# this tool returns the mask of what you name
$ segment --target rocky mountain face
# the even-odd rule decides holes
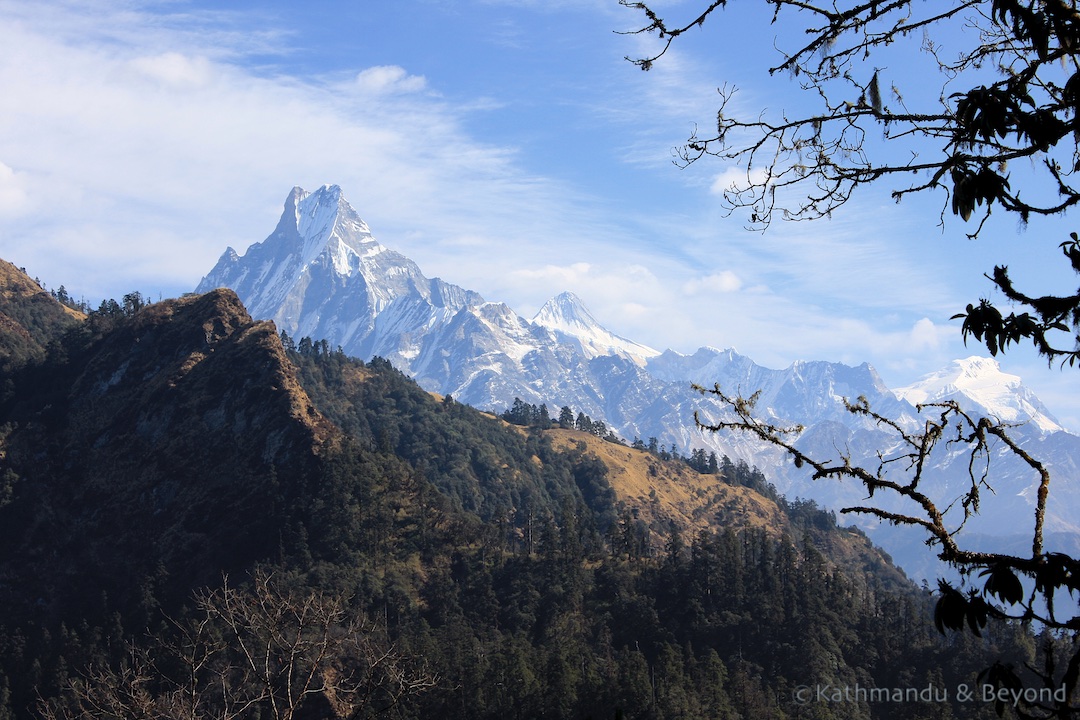
[[[1038,434],[1051,434],[1065,431],[1038,397],[1023,385],[1020,377],[1003,373],[995,360],[981,357],[971,357],[954,361],[947,367],[926,376],[915,384],[894,390],[897,396],[913,404],[940,402],[944,400],[955,400],[983,415],[992,416],[1006,423],[1031,424]]]
[[[1027,453],[1045,463],[1054,478],[1045,520],[1049,548],[1069,553],[1080,537],[1080,482],[1080,438],[1065,431],[1019,378],[1002,373],[995,360],[977,357],[954,361],[949,367],[897,392],[889,390],[869,364],[855,368],[828,362],[798,362],[782,370],[765,369],[732,352],[703,349],[691,356],[663,355],[649,362],[648,371],[710,387],[717,382],[726,392],[760,393],[757,405],[761,417],[780,427],[805,426],[794,437],[796,446],[811,457],[841,462],[843,456],[872,470],[878,467],[878,453],[894,458],[904,449],[897,433],[845,410],[844,399],[866,398],[872,410],[897,422],[907,433],[921,430],[926,419],[916,409],[916,404],[954,401],[970,413],[1016,424],[1009,433]],[[984,490],[979,513],[964,523],[964,535],[974,548],[986,551],[1029,547],[1034,526],[1038,475],[1000,442],[992,446],[989,457],[979,456],[973,465],[964,443],[942,444],[930,460],[923,487],[942,509],[952,505],[946,517],[955,528],[963,521],[958,499],[970,489],[972,471],[979,477],[984,472],[993,491]],[[866,489],[857,483],[812,479],[809,470],[796,468],[786,454],[731,432],[706,435],[703,439],[711,446],[756,464],[788,498],[808,498],[833,509],[869,504]],[[925,533],[907,528],[896,528],[857,514],[845,519],[860,526],[913,576],[932,579],[945,571],[924,546]],[[879,492],[869,503],[897,513],[918,514],[916,507]],[[910,478],[910,468],[901,462],[885,470],[892,479]],[[686,401],[662,422],[673,422],[679,413],[691,411]],[[696,404],[703,418],[717,417]]]
[[[607,330],[596,320],[577,296],[570,292],[563,292],[548,301],[532,319],[532,323],[550,329],[558,342],[571,345],[587,358],[618,354],[627,357],[640,366],[661,353],[656,350],[614,334]]]
[[[690,390],[691,383],[746,395],[760,391],[757,409],[776,425],[804,425],[797,444],[815,457],[850,456],[854,462],[874,463],[879,451],[896,450],[896,436],[845,410],[844,399],[866,398],[874,410],[910,429],[920,425],[915,404],[954,399],[978,412],[1021,424],[1014,431],[1029,452],[1045,460],[1057,476],[1047,529],[1067,535],[1080,532],[1080,483],[1076,483],[1080,438],[1065,432],[1040,401],[1014,377],[1002,374],[994,361],[983,358],[964,359],[910,387],[891,392],[871,367],[803,360],[781,370],[766,369],[734,351],[702,348],[690,355],[654,350],[605,330],[574,295],[563,292],[528,321],[503,304],[487,302],[477,294],[437,279],[427,279],[412,261],[379,244],[336,186],[324,186],[313,193],[293,189],[275,232],[240,256],[230,247],[198,287],[199,292],[222,286],[233,288],[255,317],[274,320],[278,327],[297,338],[309,334],[360,358],[383,356],[428,389],[483,409],[502,410],[517,398],[555,410],[564,405],[602,422],[624,438],[652,438],[687,455],[692,448],[704,448],[758,465],[784,495],[812,499],[834,509],[862,502],[866,492],[854,484],[814,482],[780,453],[738,434],[701,432],[692,421],[696,412],[706,422],[724,411],[711,398]],[[992,462],[998,502],[986,502],[969,529],[992,537],[1029,534],[1035,477],[999,447]],[[932,482],[943,497],[956,496],[969,483],[966,456],[955,452],[936,459]],[[888,550],[907,553],[910,543],[891,544],[883,533]]]

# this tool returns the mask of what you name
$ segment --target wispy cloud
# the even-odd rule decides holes
[[[278,205],[293,184],[339,183],[378,218],[416,219],[415,228],[437,234],[467,215],[482,223],[489,205],[524,208],[544,195],[544,181],[526,177],[513,164],[514,150],[474,141],[461,129],[461,111],[424,92],[426,80],[394,65],[363,69],[350,81],[277,75],[233,61],[251,51],[251,40],[240,32],[199,33],[203,20],[141,12],[135,3],[107,13],[101,5],[76,4],[54,11],[65,19],[57,28],[35,3],[11,2],[0,9],[0,70],[7,80],[0,104],[4,128],[0,141],[0,216],[7,219],[3,252],[54,277],[78,278],[87,294],[116,294],[128,283],[159,284],[167,292],[190,288],[228,243],[243,248],[272,229]],[[118,256],[132,259],[124,271],[111,264]],[[133,276],[134,267],[155,268],[148,276]],[[71,242],[79,235],[102,242]]]
[[[27,203],[27,195],[22,185],[23,179],[17,176],[11,168],[0,162],[0,217],[17,215],[24,209]]]

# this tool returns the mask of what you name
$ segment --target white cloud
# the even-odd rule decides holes
[[[377,66],[365,69],[356,76],[356,85],[364,92],[377,94],[394,92],[407,93],[422,91],[427,87],[426,79],[422,76],[410,75],[403,67],[395,66]]]
[[[162,54],[135,58],[131,62],[132,67],[141,74],[166,86],[178,89],[202,87],[212,79],[214,72],[211,62],[206,57],[189,57],[177,52],[167,52]]]
[[[924,317],[916,322],[910,333],[911,349],[916,350],[935,350],[941,347],[943,343],[943,334],[955,335],[955,327],[943,328],[938,327],[928,318]]]
[[[731,271],[725,270],[720,272],[693,279],[684,284],[683,289],[687,294],[694,295],[708,292],[729,293],[735,292],[741,289],[743,284],[739,276]]]
[[[570,265],[561,266],[552,264],[538,268],[517,270],[512,273],[517,278],[529,281],[538,281],[558,287],[565,287],[577,284],[587,278],[592,267],[588,262],[578,262]]]
[[[766,173],[763,169],[755,168],[749,171],[735,167],[729,167],[723,172],[717,175],[712,182],[709,190],[712,195],[722,196],[736,188],[745,188],[752,185],[761,185],[766,180]]]
[[[666,293],[663,281],[643,265],[619,262],[602,263],[578,262],[567,265],[548,265],[536,268],[513,270],[509,272],[510,283],[526,286],[538,296],[553,296],[564,290],[570,290],[579,295],[590,309],[598,312],[631,309],[633,314],[641,315],[639,309],[648,299],[657,300]]]
[[[20,177],[6,164],[0,162],[0,216],[15,215],[23,211],[27,205],[27,196]]]

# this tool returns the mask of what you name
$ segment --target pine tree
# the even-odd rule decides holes
[[[583,432],[592,432],[593,424],[592,420],[588,416],[581,412],[579,412],[575,422],[576,429]]]

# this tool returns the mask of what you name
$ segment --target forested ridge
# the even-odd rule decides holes
[[[682,525],[661,498],[638,498],[623,485],[630,472],[601,459],[595,434],[515,426],[446,398],[432,397],[382,359],[364,363],[307,340],[283,342],[271,324],[253,322],[229,291],[110,312],[41,334],[43,353],[21,355],[4,370],[0,417],[0,717],[174,717],[181,706],[200,716],[530,718],[995,717],[993,703],[960,703],[952,690],[997,660],[1033,660],[1043,639],[1009,625],[977,637],[936,633],[929,594],[907,582],[865,540],[810,503],[784,501],[753,467],[723,459],[708,480],[730,488],[728,509],[699,492],[709,527]],[[291,655],[313,680],[306,695],[282,679],[286,652],[261,676],[244,663],[243,638],[276,639],[250,607],[282,609],[264,616],[290,628],[299,607],[327,610],[321,656]],[[945,703],[798,702],[797,687],[935,687],[951,694]],[[619,446],[631,462],[673,479],[689,471],[685,462]],[[190,671],[191,647],[206,652],[198,672]],[[295,638],[319,635],[304,625]]]

